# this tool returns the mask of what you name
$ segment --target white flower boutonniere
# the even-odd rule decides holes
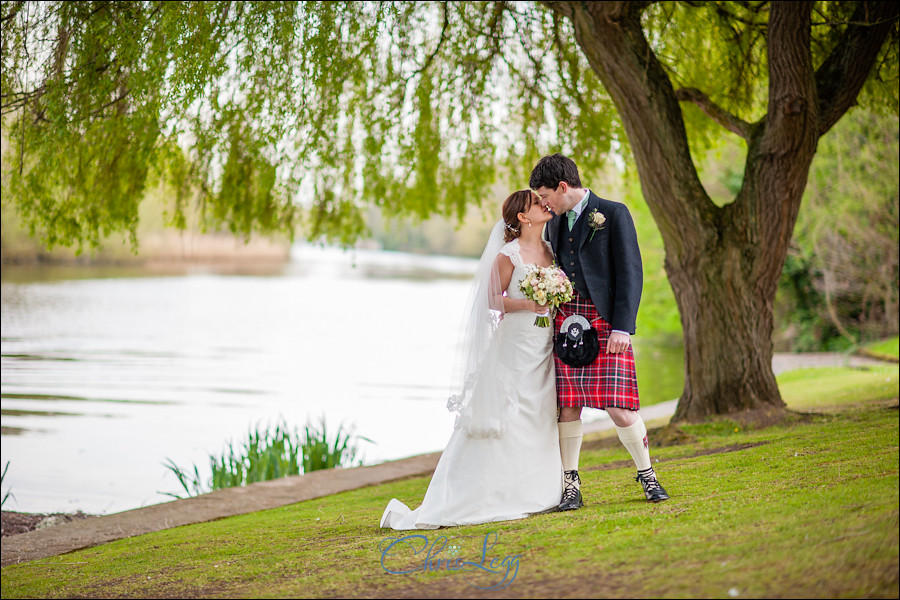
[[[599,212],[596,208],[589,215],[588,223],[592,230],[593,230],[589,241],[591,241],[595,233],[603,228],[606,218],[604,214]]]

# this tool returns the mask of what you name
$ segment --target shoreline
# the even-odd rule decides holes
[[[289,260],[291,245],[288,241],[256,235],[247,240],[226,232],[208,232],[163,230],[141,234],[137,252],[133,252],[130,245],[125,238],[108,240],[99,248],[85,248],[85,252],[79,254],[75,248],[62,246],[49,250],[31,239],[25,246],[7,245],[0,254],[0,264],[7,266],[39,267],[44,266],[122,266],[133,267],[156,263],[177,265],[182,264],[189,265],[197,263],[258,263],[285,262]]]

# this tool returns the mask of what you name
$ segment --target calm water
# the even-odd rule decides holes
[[[359,445],[366,465],[441,449],[452,432],[452,418],[444,408],[462,309],[476,261],[367,251],[346,252],[298,245],[289,264],[262,272],[183,271],[176,273],[78,268],[41,270],[4,267],[2,286],[2,464],[11,463],[2,489],[13,493],[3,509],[36,512],[84,510],[93,513],[111,513],[169,500],[162,492],[181,493],[179,483],[161,463],[170,458],[183,467],[208,464],[208,454],[221,452],[227,440],[240,441],[251,427],[284,421],[295,427],[324,416],[332,431],[342,422],[375,442]],[[644,405],[676,398],[682,387],[680,350],[654,346],[650,340],[639,340],[637,351],[639,381]],[[585,418],[605,417],[600,411]]]

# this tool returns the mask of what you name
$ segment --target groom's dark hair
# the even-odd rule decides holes
[[[554,190],[558,187],[561,181],[565,181],[570,187],[582,188],[577,167],[574,161],[564,155],[558,153],[541,158],[531,173],[529,185],[533,190],[543,187]]]

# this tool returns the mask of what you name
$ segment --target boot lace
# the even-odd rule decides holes
[[[571,502],[576,500],[579,490],[576,484],[580,485],[580,479],[576,471],[565,472],[565,487],[562,500],[565,502]]]
[[[636,479],[636,481],[640,482],[646,491],[654,491],[662,489],[660,485],[655,477],[647,477],[639,475]]]

